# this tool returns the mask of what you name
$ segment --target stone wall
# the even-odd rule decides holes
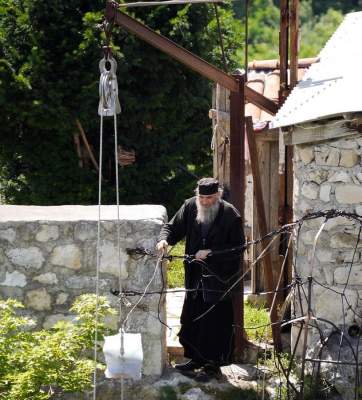
[[[98,206],[71,206],[49,207],[17,206],[0,206],[0,296],[4,298],[12,297],[20,300],[25,306],[25,313],[36,319],[38,327],[48,328],[61,319],[72,319],[68,312],[70,306],[75,298],[82,293],[95,293]],[[143,205],[145,206],[120,206],[121,274],[124,289],[130,290],[143,291],[153,274],[156,264],[155,258],[145,257],[136,260],[128,256],[126,249],[140,247],[154,249],[159,231],[166,218],[166,210],[161,206]],[[157,316],[159,295],[151,295],[142,300],[129,319],[128,330],[132,332],[141,332],[144,356],[143,375],[156,375],[161,373],[165,363],[166,352],[165,331]],[[107,296],[115,306],[116,298],[110,294],[110,289],[119,289],[119,274],[117,250],[117,210],[115,206],[102,206],[101,211],[100,279],[99,281],[100,293]],[[161,275],[159,272],[148,290],[160,290],[162,286]],[[161,302],[161,319],[165,319],[165,303]],[[109,324],[117,328],[117,318]],[[131,303],[135,303],[139,298],[130,298]],[[127,309],[123,307],[125,315]]]
[[[304,282],[310,274],[322,285],[312,283],[312,308],[314,315],[332,322],[345,331],[354,323],[361,325],[362,303],[362,240],[359,244],[354,256],[354,262],[351,269],[351,263],[358,236],[359,225],[352,220],[339,217],[329,220],[320,234],[313,257],[313,245],[316,235],[324,220],[320,218],[308,221],[303,224],[296,245],[296,269]],[[337,209],[362,215],[362,139],[359,134],[349,138],[294,146],[294,218],[298,219],[308,213],[321,210]],[[320,335],[316,330],[310,329],[308,340],[308,355],[319,358],[317,352]],[[326,337],[334,329],[333,325],[319,321],[318,323]],[[293,327],[292,342],[296,340],[298,329]],[[324,354],[322,358],[329,357],[337,359],[338,355]],[[351,354],[341,356],[351,361]],[[345,292],[345,298],[342,303],[342,296],[337,293]],[[345,385],[348,378],[344,377],[341,381]],[[306,311],[306,301],[304,301],[304,314]],[[298,315],[300,307],[296,306]]]

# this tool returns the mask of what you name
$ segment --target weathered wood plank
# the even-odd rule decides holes
[[[246,117],[246,131],[248,140],[251,164],[253,177],[255,198],[258,217],[258,226],[262,237],[268,233],[266,215],[266,208],[264,202],[260,170],[260,166],[258,160],[258,155],[256,143],[254,139],[254,131],[251,117]],[[268,292],[273,291],[275,289],[270,252],[268,250],[263,257],[264,270],[266,278],[266,285]],[[281,350],[281,343],[280,330],[277,325],[273,325],[272,331],[274,344],[277,349]],[[276,310],[276,307],[272,307],[270,315],[271,321],[273,323],[277,322],[278,318]],[[273,293],[268,293],[267,298],[269,306],[271,306],[273,299]],[[264,240],[261,244],[262,251],[266,248],[269,242]]]
[[[351,124],[351,122],[347,122],[342,119],[340,123],[336,122],[332,123],[319,125],[315,127],[313,126],[304,126],[306,127],[299,126],[295,126],[288,132],[284,133],[284,140],[286,145],[292,145],[315,142],[338,138],[346,137],[351,135],[360,134]]]

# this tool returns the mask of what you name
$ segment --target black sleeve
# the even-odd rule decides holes
[[[181,207],[170,221],[163,226],[159,235],[158,241],[162,240],[166,240],[170,245],[174,245],[185,237],[186,233],[187,221],[187,207],[185,202],[182,207]]]

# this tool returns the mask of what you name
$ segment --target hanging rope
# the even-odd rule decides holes
[[[120,247],[120,226],[119,203],[119,189],[118,166],[117,120],[117,115],[121,110],[118,98],[118,85],[116,75],[117,64],[109,52],[99,63],[100,74],[99,93],[100,99],[98,109],[98,113],[100,117],[99,173],[98,182],[98,213],[96,263],[96,299],[95,322],[94,347],[94,365],[93,388],[93,400],[96,400],[97,392],[97,371],[98,349],[98,322],[99,300],[99,283],[100,261],[100,251],[101,239],[100,235],[101,227],[101,222],[102,164],[103,140],[103,117],[113,116],[114,120],[115,163],[116,167],[116,190],[117,212],[117,248],[119,276],[119,290],[122,291],[122,285]],[[123,336],[121,331],[121,357],[124,357],[124,349]],[[123,399],[123,377],[121,377],[121,400]],[[121,301],[119,304],[120,314],[121,319],[122,307]]]

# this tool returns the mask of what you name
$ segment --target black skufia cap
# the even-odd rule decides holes
[[[198,193],[201,195],[211,195],[217,193],[219,189],[219,183],[217,179],[213,178],[203,178],[198,181]]]

